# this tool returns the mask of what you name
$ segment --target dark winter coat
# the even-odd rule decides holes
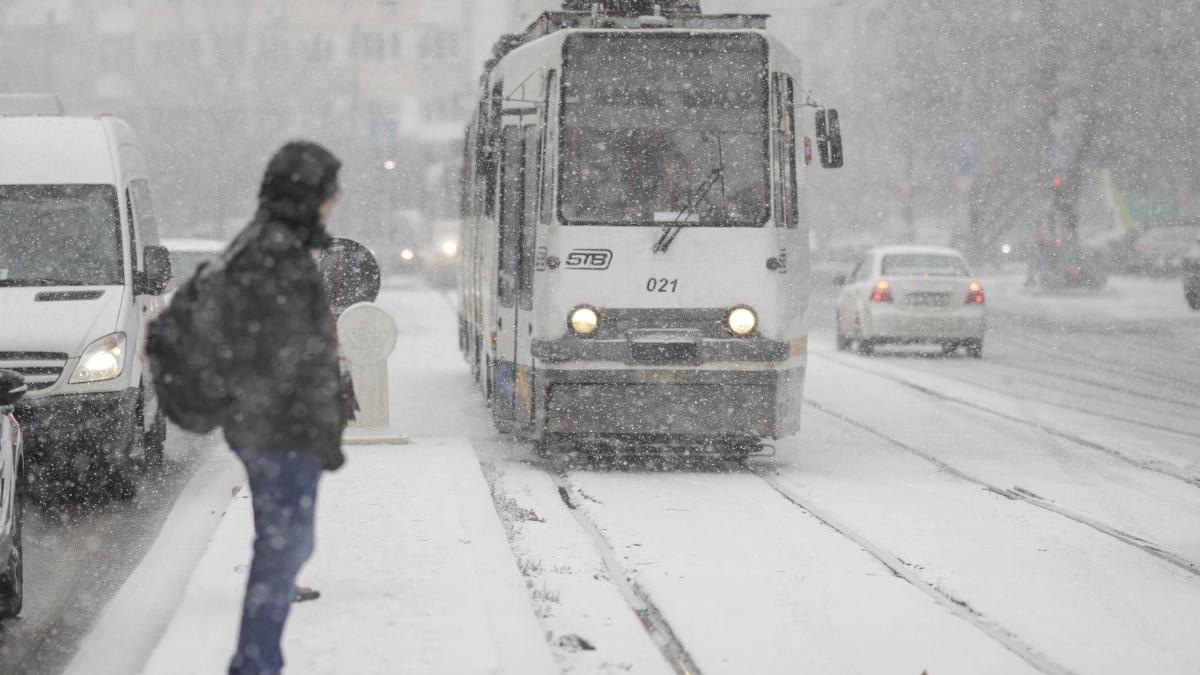
[[[223,427],[228,444],[235,449],[284,452],[299,451],[316,456],[328,470],[343,464],[341,442],[344,416],[338,355],[332,315],[310,247],[327,239],[313,206],[330,188],[323,184],[310,200],[272,189],[272,170],[290,171],[286,164],[276,167],[274,160],[265,180],[257,216],[233,242],[226,271],[232,287],[231,319],[226,322],[227,340],[233,351],[230,380],[232,401]],[[331,165],[334,177],[340,163]]]

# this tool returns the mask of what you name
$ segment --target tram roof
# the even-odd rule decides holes
[[[626,31],[652,31],[666,29],[699,30],[765,30],[770,14],[742,13],[716,14],[703,14],[687,11],[665,12],[659,15],[645,16],[625,16],[587,11],[562,10],[545,12],[521,33],[503,35],[493,47],[493,56],[485,66],[482,80],[486,79],[496,64],[512,51],[528,43],[564,30],[579,29]]]

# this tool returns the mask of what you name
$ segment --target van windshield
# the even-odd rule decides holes
[[[55,286],[118,285],[123,283],[122,247],[117,192],[111,185],[0,185],[0,286]]]

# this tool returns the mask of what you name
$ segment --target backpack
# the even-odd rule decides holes
[[[168,306],[151,321],[148,328],[145,351],[159,405],[168,419],[181,428],[192,433],[205,434],[222,425],[231,399],[231,366],[233,351],[226,337],[228,322],[232,317],[231,286],[226,270],[228,255],[221,259],[205,262],[175,293]]]

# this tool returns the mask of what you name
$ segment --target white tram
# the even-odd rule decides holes
[[[804,107],[817,107],[817,146],[824,167],[842,165],[836,111],[819,108],[800,85],[800,61],[766,30],[765,15],[702,15],[695,0],[630,12],[631,3],[572,3],[564,11],[545,14],[522,35],[505,36],[482,79],[482,97],[465,139],[464,224],[460,273],[460,344],[489,400],[497,427],[551,447],[589,439],[657,446],[701,447],[740,454],[798,430],[807,351],[806,312],[809,294],[809,234],[803,191],[813,143],[800,124]]]

